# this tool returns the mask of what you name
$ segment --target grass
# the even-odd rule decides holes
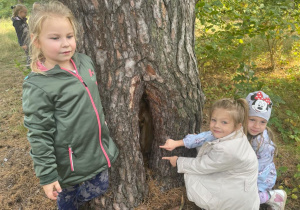
[[[0,31],[1,50],[0,59],[1,65],[8,66],[13,66],[15,63],[15,59],[24,56],[24,60],[25,59],[25,55],[23,50],[20,47],[18,43],[17,36],[14,28],[10,19],[0,19],[0,26],[1,24]]]
[[[26,137],[27,130],[23,125],[22,100],[22,84],[24,77],[23,72],[17,67],[17,63],[20,63],[19,67],[26,65],[26,57],[23,49],[19,46],[14,28],[10,19],[0,19],[0,44],[1,48],[0,61],[0,69],[2,81],[0,84],[0,158],[0,175],[1,179],[0,186],[0,201],[1,209],[40,209],[42,205],[49,209],[56,209],[55,203],[46,198],[34,174],[33,169],[32,161],[29,154],[30,147]]]

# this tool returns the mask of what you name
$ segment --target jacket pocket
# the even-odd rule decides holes
[[[73,152],[71,147],[70,146],[68,147],[69,155],[70,167],[71,171],[74,171],[73,156]]]
[[[219,199],[215,196],[201,183],[200,178],[200,177],[196,175],[186,174],[183,176],[185,177],[185,181],[187,193],[187,196],[189,200],[194,202],[197,205],[207,209],[207,208],[212,209],[218,209],[218,207]]]

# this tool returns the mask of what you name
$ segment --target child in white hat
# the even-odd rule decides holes
[[[249,140],[255,152],[256,152],[259,163],[258,184],[259,195],[261,204],[264,203],[268,204],[272,210],[280,210],[284,209],[287,196],[285,190],[272,190],[275,184],[277,176],[275,165],[273,160],[276,147],[272,140],[274,140],[274,136],[271,130],[266,126],[269,120],[271,115],[272,106],[272,102],[268,95],[261,91],[257,91],[249,94],[246,98],[249,105],[248,137]]]

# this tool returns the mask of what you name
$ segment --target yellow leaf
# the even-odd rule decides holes
[[[296,200],[297,199],[298,199],[297,195],[293,194],[292,193],[291,198]]]
[[[239,43],[243,44],[243,40],[241,39],[239,39]]]

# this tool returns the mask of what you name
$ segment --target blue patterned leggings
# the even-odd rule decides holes
[[[79,208],[84,203],[105,193],[108,188],[109,184],[108,177],[108,170],[105,170],[100,173],[91,179],[80,184],[66,188],[63,189],[61,193],[59,193],[57,200],[58,209],[63,210],[75,210]]]

